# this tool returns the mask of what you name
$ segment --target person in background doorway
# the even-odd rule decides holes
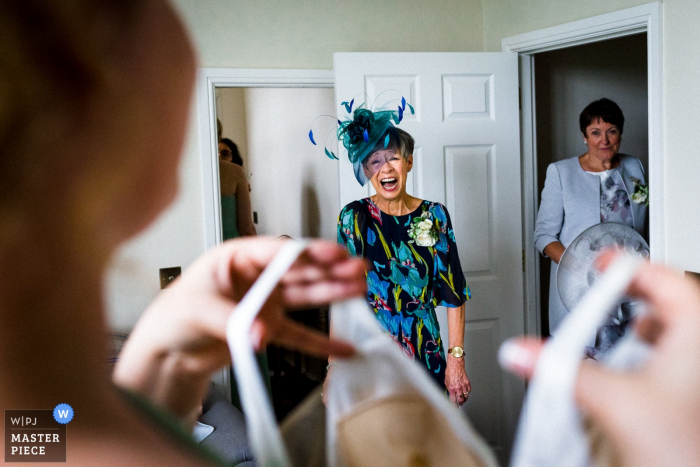
[[[230,162],[239,166],[243,168],[243,161],[239,152],[238,147],[231,139],[227,138],[222,138],[219,143],[219,154],[221,158],[227,162]]]
[[[624,117],[620,108],[611,100],[603,98],[588,105],[580,114],[579,125],[587,151],[582,155],[552,163],[548,168],[535,228],[535,245],[542,254],[552,260],[549,299],[549,320],[550,332],[554,333],[560,322],[568,312],[559,295],[556,281],[558,264],[567,246],[580,234],[588,228],[598,223],[613,222],[625,224],[643,235],[648,205],[643,166],[638,158],[619,153],[624,125]],[[610,324],[599,330],[592,353],[607,348],[622,335],[631,317],[621,307]]]
[[[253,236],[257,234],[253,220],[250,196],[250,187],[242,166],[233,162],[234,155],[242,162],[236,146],[232,141],[225,138],[218,143],[219,151],[219,168],[221,199],[222,232],[224,240],[245,236]],[[234,153],[225,141],[230,141],[235,149]]]
[[[237,146],[231,139],[227,138],[222,138],[218,144],[219,148],[219,155],[224,161],[230,162],[239,166],[243,168],[243,161]],[[251,192],[251,187],[249,182],[248,185],[248,191]],[[247,177],[250,178],[250,175]]]

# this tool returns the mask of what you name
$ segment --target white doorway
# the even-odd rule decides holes
[[[535,60],[537,54],[557,50],[571,51],[573,47],[645,33],[646,43],[647,73],[648,183],[651,188],[648,222],[652,261],[663,262],[665,255],[664,213],[663,206],[664,164],[662,138],[662,91],[662,2],[656,2],[616,12],[503,39],[502,44],[504,51],[518,52],[520,58],[522,178],[524,266],[525,300],[525,321],[528,334],[538,335],[542,334],[542,322],[540,318],[540,286],[539,255],[534,246],[534,225],[539,205],[538,148]]]
[[[199,140],[202,168],[203,198],[205,233],[205,248],[209,249],[222,242],[221,202],[218,164],[217,105],[216,93],[228,88],[290,88],[294,89],[313,88],[323,88],[332,90],[334,86],[334,72],[327,70],[273,70],[200,68],[197,86],[197,103]],[[226,368],[216,374],[213,378],[214,385],[229,398],[231,393],[230,371]],[[230,117],[230,122],[241,121],[241,115]],[[331,199],[337,199],[337,188],[332,194]],[[280,108],[281,113],[289,110]],[[246,156],[250,155],[246,149]]]

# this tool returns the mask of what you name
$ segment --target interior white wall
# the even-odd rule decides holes
[[[312,145],[307,135],[312,121],[319,115],[333,115],[335,105],[333,88],[248,88],[244,90],[245,99],[249,162],[252,208],[258,215],[257,229],[259,234],[277,236],[285,234],[293,237],[314,237],[335,240],[337,217],[340,209],[338,195],[338,164],[325,156],[321,147]]]
[[[106,305],[110,324],[112,329],[124,332],[130,331],[139,316],[160,290],[159,268],[180,266],[184,268],[204,251],[204,234],[200,162],[197,158],[183,157],[180,169],[180,188],[178,197],[170,208],[164,213],[143,233],[122,247],[113,259],[105,281],[106,297]],[[195,133],[190,133],[185,143],[184,154],[196,153],[198,141]],[[191,121],[197,120],[194,108],[191,114]]]
[[[542,188],[547,164],[583,154],[587,151],[579,126],[579,114],[590,102],[605,97],[615,101],[621,108],[626,118],[620,152],[639,157],[647,169],[648,153],[648,128],[646,34],[640,34],[601,42],[536,54],[535,59],[535,83],[537,126],[537,149],[540,189]]]
[[[243,160],[246,173],[250,173],[248,161],[248,147],[245,98],[245,88],[216,88],[216,102],[217,116],[221,121],[223,129],[222,137],[231,139],[237,145],[240,155]]]
[[[665,176],[666,248],[668,262],[686,270],[700,272],[700,218],[696,196],[700,189],[700,158],[697,153],[700,146],[700,132],[697,127],[700,120],[700,57],[698,53],[700,46],[700,30],[697,26],[697,20],[700,16],[700,3],[695,0],[667,0],[664,4],[664,136]]]

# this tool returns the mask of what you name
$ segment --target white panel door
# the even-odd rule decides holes
[[[339,53],[334,55],[336,83],[336,106],[341,116],[341,102],[355,98],[356,105],[363,101],[366,93],[371,102],[382,90],[397,89],[415,107],[415,115],[409,115],[399,126],[415,137],[417,149],[408,188],[414,196],[445,204],[452,218],[461,262],[473,295],[466,307],[465,343],[466,365],[473,389],[468,402],[462,408],[474,425],[496,451],[503,465],[507,463],[525,388],[524,383],[502,372],[497,363],[497,347],[507,338],[524,333],[518,83],[518,54],[504,53]],[[354,178],[351,165],[340,145],[340,206],[369,195],[369,187],[361,187]],[[444,341],[447,342],[446,310],[438,311]]]

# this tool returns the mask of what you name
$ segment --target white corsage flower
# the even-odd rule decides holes
[[[415,243],[419,246],[430,247],[436,245],[438,238],[438,232],[433,223],[430,212],[426,211],[419,217],[414,218],[409,228],[408,233],[411,239],[408,243]]]
[[[418,236],[415,241],[418,246],[424,246],[428,247],[433,246],[436,242],[436,240],[432,237],[430,233],[426,232],[421,232]]]
[[[649,202],[649,192],[648,185],[642,184],[640,180],[634,177],[630,177],[635,186],[635,190],[631,197],[632,201],[637,204],[643,204],[648,206]]]

